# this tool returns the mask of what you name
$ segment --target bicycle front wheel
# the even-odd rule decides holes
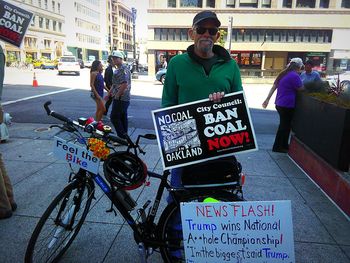
[[[57,262],[69,247],[79,231],[88,213],[92,201],[94,190],[94,184],[90,181],[81,182],[75,181],[66,186],[52,202],[42,216],[36,226],[28,244],[25,256],[25,263],[40,262]]]
[[[180,212],[180,207],[174,202],[168,205],[164,210],[159,220],[158,229],[159,237],[163,244],[160,248],[161,254],[164,262],[170,263],[185,262],[185,256],[183,243],[182,228]],[[238,201],[244,201],[238,196],[230,192],[222,191],[221,192],[193,194],[183,198],[182,202],[203,202],[203,200],[209,197],[216,199],[216,200],[229,202]]]

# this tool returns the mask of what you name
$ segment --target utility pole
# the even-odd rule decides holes
[[[136,16],[137,12],[136,8],[133,7],[132,10],[133,28],[133,55],[132,78],[138,79],[138,64],[136,56]]]
[[[227,33],[229,45],[228,47],[228,51],[231,56],[231,48],[232,36],[232,32],[233,18],[231,15],[229,18],[228,35]]]

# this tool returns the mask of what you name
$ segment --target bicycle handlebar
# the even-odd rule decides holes
[[[73,123],[74,122],[70,119],[66,117],[51,110],[50,110],[49,106],[51,103],[51,101],[47,101],[44,105],[44,107],[48,115],[60,120],[67,123],[72,125]]]
[[[81,125],[76,121],[74,121],[50,109],[49,106],[51,103],[51,101],[47,101],[44,105],[44,107],[48,115],[53,117],[66,123],[71,126],[75,126],[80,128],[84,130],[85,132],[98,135],[99,136],[104,137],[112,141],[120,144],[125,146],[129,146],[129,144],[134,145],[130,138],[126,141],[120,138],[114,134],[104,132],[96,129],[97,123],[92,123],[85,126]]]

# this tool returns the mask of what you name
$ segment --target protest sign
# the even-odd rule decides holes
[[[8,3],[4,1],[0,1],[0,39],[1,39],[18,47],[20,47],[21,43],[31,21],[33,14],[25,10],[14,5]]]
[[[78,165],[80,167],[95,174],[98,174],[99,170],[100,159],[94,156],[92,152],[88,150],[84,147],[79,145],[68,142],[60,138],[55,136],[54,139],[54,147],[53,152],[56,157],[62,160],[64,160],[72,164]]]
[[[220,102],[216,103],[207,99],[153,111],[152,114],[164,169],[169,169],[197,163],[232,155],[239,152],[245,152],[257,150],[255,135],[249,112],[243,92],[239,92],[226,95]]]
[[[293,232],[291,210],[291,201],[255,201],[253,202],[229,202],[207,203],[181,203],[181,213],[183,236],[183,243],[185,251],[186,262],[197,263],[225,262],[246,263],[278,263],[282,262],[291,263],[295,263]]]

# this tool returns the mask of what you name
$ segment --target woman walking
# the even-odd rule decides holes
[[[291,124],[294,112],[297,91],[303,89],[303,85],[299,74],[304,66],[302,59],[298,58],[292,58],[286,69],[279,73],[266,99],[262,104],[263,108],[266,108],[273,93],[277,88],[277,93],[275,103],[276,110],[278,111],[280,122],[273,147],[272,151],[276,152],[287,153],[289,146],[289,137],[291,129]]]
[[[96,103],[96,110],[95,119],[96,121],[100,121],[106,109],[104,104],[103,97],[104,89],[106,89],[104,84],[104,80],[102,75],[103,69],[102,63],[98,60],[95,60],[92,64],[90,72],[90,81],[91,93],[91,97]]]

